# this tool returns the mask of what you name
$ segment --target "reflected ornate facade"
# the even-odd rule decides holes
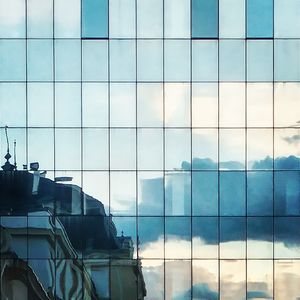
[[[118,235],[111,216],[107,216],[101,202],[84,193],[75,185],[67,185],[45,178],[45,173],[37,170],[31,171],[19,171],[7,161],[0,172],[1,208],[1,299],[89,299],[93,300],[108,299],[144,299],[146,292],[140,260],[133,259],[133,243],[130,236]],[[85,198],[85,209],[91,216],[72,216],[82,205],[83,198]],[[55,178],[60,181],[64,178]],[[110,288],[112,292],[110,297]]]

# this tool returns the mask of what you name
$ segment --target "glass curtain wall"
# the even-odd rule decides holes
[[[16,235],[21,228],[24,239],[15,241],[19,258],[33,269],[46,260],[49,271],[37,273],[50,299],[186,300],[191,299],[298,299],[300,295],[300,228],[300,2],[296,0],[24,0],[0,0],[0,141],[1,157],[5,157],[7,146],[5,129],[6,125],[12,155],[15,140],[17,170],[39,161],[40,171],[47,171],[46,178],[60,184],[80,193],[78,204],[68,208],[55,195],[50,217],[30,211],[13,216],[2,208],[1,226]],[[37,250],[30,231],[49,221],[53,219],[56,247],[46,253]],[[110,245],[105,251],[86,252],[93,243],[90,231],[95,237],[103,231],[103,224],[98,222],[100,217],[108,220],[115,231],[109,233],[120,249],[113,251]],[[67,265],[81,278],[76,296],[66,296],[60,285],[62,268]],[[61,250],[60,240],[66,230],[75,252]],[[102,215],[89,208],[90,195],[104,206]],[[126,277],[122,283],[131,294],[119,288],[121,275]],[[139,276],[130,278],[130,269],[139,270]],[[91,285],[95,285],[95,296],[87,289]],[[2,266],[6,259],[1,244]],[[29,281],[31,274],[28,270],[26,277]]]

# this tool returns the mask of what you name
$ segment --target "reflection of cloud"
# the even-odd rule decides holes
[[[274,160],[275,167],[280,170],[274,173],[274,180],[275,184],[274,193],[274,204],[275,214],[279,216],[290,215],[299,215],[300,193],[299,177],[300,159],[292,155],[288,157],[279,157]],[[273,182],[272,172],[260,172],[256,171],[247,173],[248,184],[247,191],[247,196],[251,201],[248,202],[248,211],[253,215],[267,215],[273,212],[273,198],[272,194]],[[217,204],[218,186],[217,181],[213,181],[214,177],[217,173],[211,171],[193,172],[193,208],[198,212],[202,211],[208,215],[213,215],[217,213],[215,207]],[[275,235],[278,242],[283,242],[289,247],[300,244],[299,236],[297,233],[297,229],[299,222],[296,218],[287,222],[283,219],[278,218],[276,222]],[[231,209],[231,213],[235,211],[242,212],[246,211],[244,207],[245,203],[242,196],[240,196],[241,201],[235,201],[240,190],[243,194],[245,189],[237,184],[237,178],[234,176],[222,176],[222,186],[226,187],[226,208],[234,207],[235,210]],[[147,187],[147,192],[140,201],[139,205],[143,207],[143,212],[151,211],[155,204],[160,204],[161,197],[148,197],[148,195],[159,195],[158,191],[162,187],[155,184],[150,185],[150,181]],[[217,230],[216,222],[210,222],[204,227],[195,227],[193,234],[206,242],[206,244],[216,244],[217,240],[216,236]],[[260,218],[262,222],[258,221],[252,224],[251,231],[248,232],[248,239],[260,241],[270,241],[270,233],[264,224],[270,222],[266,219]],[[216,163],[210,159],[193,158],[194,167],[198,169],[211,170],[217,168]],[[222,241],[225,242],[242,240],[235,227],[229,228],[222,228]],[[263,160],[254,162],[253,166],[253,170],[273,170],[273,158],[267,157]],[[176,236],[181,236],[183,240],[182,231],[182,218],[173,218],[172,225],[172,232]],[[155,241],[162,232],[154,233],[150,225],[145,224],[144,232],[149,225],[149,232],[154,234],[144,235],[144,243]],[[182,202],[191,203],[190,194],[182,195]],[[182,167],[183,171],[190,170],[191,166],[189,162],[183,162]],[[165,199],[169,199],[170,203],[176,198],[166,190]],[[188,179],[185,183],[181,182],[175,184],[185,184],[187,190],[190,190],[190,181]],[[238,174],[242,178],[247,175],[243,171],[239,171]],[[221,175],[229,173],[222,170]],[[184,239],[189,239],[189,233]],[[190,173],[186,173],[188,177]]]
[[[217,300],[218,298],[218,293],[214,291],[211,290],[207,284],[203,283],[204,284],[197,284],[192,287],[193,289],[193,299],[198,300],[204,299],[207,300]],[[191,291],[187,291],[182,294],[177,296],[174,300],[187,299],[191,295]]]
[[[300,293],[299,285],[300,279],[300,262],[295,260],[293,261],[275,261],[275,270],[276,274],[275,279],[275,292],[274,299],[299,299]]]
[[[191,258],[191,242],[186,240],[181,239],[178,237],[174,237],[165,242],[165,257],[169,259],[184,258],[188,259]],[[156,241],[153,241],[143,244],[139,252],[139,256],[143,258],[155,258],[159,259],[164,257],[164,241],[163,236],[159,236]],[[193,246],[193,254],[197,257],[201,256],[201,258],[217,258],[218,256],[217,244],[213,245],[207,244],[205,240],[195,236],[192,240]],[[222,258],[229,258],[242,257],[241,251],[245,253],[244,249],[246,245],[245,241],[228,241],[220,243],[220,245]],[[273,249],[273,241],[262,241],[251,239],[249,242],[249,247],[251,247],[251,257],[268,257],[270,254],[270,249]],[[275,242],[274,245],[276,258],[283,258],[288,257],[299,258],[300,248],[294,245],[281,242]]]
[[[247,299],[272,299],[272,297],[265,292],[263,291],[248,291],[247,294]]]
[[[147,295],[146,299],[153,300],[160,300],[163,298],[164,292],[164,268],[163,261],[149,260],[143,260],[142,264],[143,270],[143,274],[146,285],[147,293]]]
[[[282,138],[288,143],[291,144],[299,145],[298,144],[300,141],[300,134],[296,134],[298,135],[287,136]]]
[[[218,299],[218,261],[194,261],[193,266],[193,299],[212,300]],[[246,291],[246,274],[245,263],[242,261],[229,261],[227,263],[223,261],[221,267],[220,279],[221,299],[244,299]],[[275,283],[275,299],[297,299],[299,296],[299,262],[295,261],[276,261],[274,272],[276,272]],[[191,279],[190,265],[176,261],[166,261],[166,275],[175,274],[175,276],[169,276],[167,280],[171,280],[166,286],[166,295],[168,300],[172,294],[176,300],[190,298],[190,291],[189,283]],[[163,298],[163,260],[143,260],[142,265],[147,288],[147,299],[156,300]],[[253,275],[254,277],[248,284],[247,299],[271,299],[273,281],[272,270],[267,277],[260,275],[262,274]],[[182,284],[183,279],[187,285]],[[180,272],[174,272],[180,269]]]
[[[24,1],[1,1],[0,4],[0,13],[1,25],[9,26],[13,27],[18,25],[23,22],[24,22]]]

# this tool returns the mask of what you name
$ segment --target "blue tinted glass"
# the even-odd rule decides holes
[[[82,36],[89,38],[104,38],[108,37],[108,0],[82,0]]]
[[[192,3],[192,38],[204,38],[211,37],[213,38],[218,36],[218,0],[193,0]]]
[[[247,37],[251,37],[255,38],[262,37],[273,37],[273,0],[247,0]]]

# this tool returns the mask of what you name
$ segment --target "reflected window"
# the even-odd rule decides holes
[[[273,35],[273,0],[247,0],[247,38],[271,38]]]
[[[192,38],[218,38],[218,0],[192,0]]]
[[[108,0],[83,0],[82,3],[82,38],[108,38]]]

